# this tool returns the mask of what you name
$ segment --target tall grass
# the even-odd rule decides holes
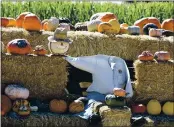
[[[143,17],[147,17],[152,16],[159,18],[160,22],[161,22],[165,19],[174,17],[173,11],[174,13],[173,3],[171,2],[160,2],[140,3],[136,3],[130,4],[126,3],[122,4],[116,4],[110,3],[108,2],[103,4],[99,3],[81,2],[83,3],[77,2],[76,3],[70,2],[40,2],[36,1],[34,2],[23,2],[25,3],[19,2],[14,2],[16,3],[8,2],[2,2],[1,7],[1,17],[12,17],[16,18],[20,13],[27,11],[34,13],[39,16],[41,20],[49,18],[52,16],[59,17],[67,17],[71,20],[73,25],[74,24],[78,22],[87,21],[88,21],[93,14],[99,12],[106,12],[106,11],[115,13],[118,17],[120,23],[126,22],[130,25],[134,23],[137,20]]]

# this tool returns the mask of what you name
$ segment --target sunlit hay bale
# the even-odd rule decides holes
[[[122,126],[127,127],[125,126],[130,126],[131,112],[130,108],[126,107],[118,108],[111,108],[107,106],[103,106],[99,108],[99,113],[101,117],[102,121],[101,125],[102,124],[104,126],[114,126],[114,127],[118,126]]]
[[[61,126],[72,127],[70,126],[79,127],[86,127],[88,126],[88,122],[87,121],[82,119],[78,117],[71,116],[67,114],[63,115],[62,114],[50,113],[46,112],[42,113],[41,112],[39,113],[32,113],[28,118],[24,119],[17,119],[9,117],[2,117],[2,122],[1,124],[3,127],[8,126],[20,126],[31,127],[29,126],[39,127],[46,126],[44,127],[51,126],[56,126],[63,127]]]
[[[5,55],[1,55],[2,75],[1,79],[2,83],[6,84],[15,83],[20,83],[24,85],[24,87],[28,88],[30,92],[30,97],[33,97],[43,99],[48,99],[57,98],[64,95],[64,88],[66,88],[67,80],[68,73],[66,68],[67,62],[61,57],[51,56],[53,57],[42,56],[38,56],[10,55],[12,56]]]
[[[157,61],[149,62],[144,62],[137,60],[134,62],[135,72],[135,76],[137,80],[135,82],[135,90],[137,95],[136,96],[136,101],[140,101],[152,99],[156,99],[160,101],[174,100],[174,90],[173,92],[174,86],[174,61],[162,62],[155,62]]]
[[[173,37],[163,37],[159,38],[151,37],[144,35],[137,36],[129,35],[108,35],[97,32],[79,31],[69,31],[68,33],[68,37],[72,39],[73,41],[68,52],[69,55],[74,56],[87,56],[99,54],[112,55],[120,57],[124,59],[131,60],[136,60],[138,55],[143,51],[145,50],[149,50],[153,53],[154,53],[159,50],[165,50],[170,52],[172,58],[173,57],[174,51],[174,41]],[[48,47],[48,41],[47,37],[54,34],[53,33],[53,32],[46,31],[36,32],[30,32],[23,29],[15,28],[2,28],[1,32],[2,34],[2,41],[6,44],[10,41],[17,38],[24,38],[28,40],[31,44],[33,48],[34,46],[39,45],[44,45],[47,49]]]

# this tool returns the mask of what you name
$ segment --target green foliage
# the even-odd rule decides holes
[[[2,2],[1,7],[1,16],[4,17],[11,17],[15,18],[21,13],[27,11],[34,13],[39,16],[41,20],[46,19],[47,19],[53,16],[58,17],[67,17],[72,21],[72,25],[78,22],[88,21],[92,15],[98,12],[104,12],[109,11],[107,12],[112,12],[117,15],[120,23],[124,22],[129,24],[130,25],[131,25],[137,20],[143,17],[147,17],[152,16],[159,18],[160,22],[161,22],[165,19],[174,17],[173,12],[174,12],[173,3],[169,2],[153,2],[147,3],[135,2],[131,4],[127,3],[119,4],[115,4],[107,2],[108,3],[104,3],[80,2],[75,2],[77,3],[69,2],[46,2],[37,1],[33,2],[18,2],[12,3],[14,2]]]

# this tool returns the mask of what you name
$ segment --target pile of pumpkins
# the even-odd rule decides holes
[[[30,31],[38,31],[42,30],[49,31],[54,31],[58,27],[62,27],[68,30],[77,30],[95,32],[95,31],[103,33],[120,34],[127,34],[136,35],[143,34],[148,35],[154,37],[163,36],[161,35],[170,36],[174,36],[174,19],[167,19],[162,22],[162,25],[160,22],[157,18],[153,17],[148,17],[140,19],[136,21],[135,21],[134,25],[130,26],[126,23],[120,24],[118,19],[116,15],[110,12],[103,12],[97,13],[91,16],[90,21],[88,21],[81,23],[77,23],[76,22],[75,27],[70,24],[70,20],[68,19],[59,19],[55,17],[51,17],[50,19],[46,19],[41,22],[41,21],[38,16],[30,12],[22,12],[16,19],[12,18],[9,18],[1,17],[1,26],[6,27],[14,27],[23,28]]]
[[[126,23],[120,24],[119,23],[117,16],[110,12],[102,12],[104,13],[99,13],[95,14],[91,17],[89,22],[87,24],[88,31],[93,32],[97,31],[100,32],[116,34],[127,34],[136,35],[143,34],[153,36],[162,36],[163,34],[167,36],[167,35],[172,36],[170,35],[174,35],[172,32],[174,32],[174,19],[168,19],[164,20],[162,24],[161,24],[157,18],[153,17],[149,17],[140,19],[135,22],[133,26],[129,26]],[[157,33],[155,33],[156,31],[154,30],[161,31],[161,33],[157,32]],[[163,32],[163,30],[168,30],[167,32]],[[153,29],[150,31],[151,27]]]
[[[54,30],[58,27],[62,27],[68,30],[70,30],[70,23],[69,25],[70,21],[68,19],[62,18],[59,19],[55,17],[51,17],[50,19],[46,19],[41,22],[40,18],[36,15],[30,12],[24,12],[20,14],[16,19],[7,17],[8,18],[4,17],[1,17],[1,26],[4,27],[13,27],[24,28],[25,30],[32,31],[38,31],[42,30],[49,31],[56,31]]]
[[[9,85],[5,88],[5,94],[3,95],[1,95],[1,115],[3,116],[7,114],[11,109],[18,115],[22,116],[26,116],[30,114],[31,110],[30,104],[27,99],[29,96],[29,91],[28,89],[23,87],[24,86],[13,84]]]
[[[138,57],[139,60],[142,61],[153,61],[155,59],[157,61],[162,62],[169,61],[171,59],[170,54],[168,51],[158,51],[154,53],[154,55],[149,51],[143,51]]]
[[[7,113],[11,111],[11,108],[15,114],[16,112],[16,115],[21,117],[22,116],[29,116],[32,110],[33,111],[39,111],[38,106],[30,106],[30,102],[27,100],[29,96],[29,90],[26,88],[20,85],[15,84],[11,84],[5,87],[5,94],[1,95],[1,116],[3,116],[7,114]],[[81,97],[77,99],[72,101],[72,99],[70,104],[64,100],[60,99],[54,99],[50,101],[49,105],[49,109],[51,112],[60,113],[65,113],[67,110],[68,109],[70,113],[78,113],[83,111],[84,109],[84,105],[87,103],[88,99],[84,97]]]
[[[132,113],[139,113],[137,114],[145,113],[147,109],[147,113],[151,115],[159,115],[161,112],[162,110],[164,114],[167,115],[174,116],[174,102],[168,101],[162,106],[161,105],[159,101],[154,99],[153,99],[149,101],[147,105],[147,107],[143,104],[136,104],[132,105]]]

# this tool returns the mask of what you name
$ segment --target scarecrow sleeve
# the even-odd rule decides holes
[[[127,81],[125,91],[126,89],[126,93],[129,93],[125,96],[128,98],[132,97],[133,95],[133,91],[131,82],[130,78],[130,74],[126,64],[124,60],[124,64],[126,69],[126,73]]]
[[[90,56],[78,57],[74,57],[68,56],[64,58],[66,59],[64,60],[66,60],[72,65],[75,67],[84,71],[86,71],[90,73],[94,73],[95,68],[96,64],[96,60],[95,56]]]

